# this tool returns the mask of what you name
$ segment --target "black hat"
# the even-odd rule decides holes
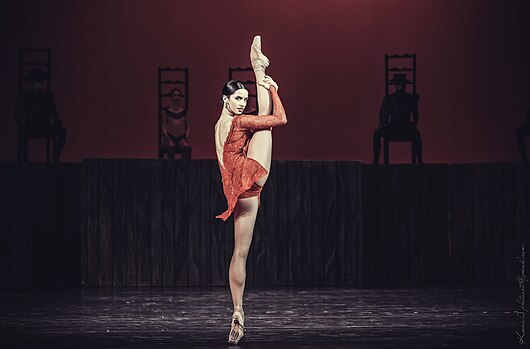
[[[41,69],[35,68],[37,69],[32,69],[26,77],[26,81],[30,83],[35,82],[40,82],[48,80],[48,74],[44,73]]]
[[[395,73],[392,78],[389,82],[392,84],[397,85],[405,85],[407,82],[407,78],[406,74],[400,73]]]

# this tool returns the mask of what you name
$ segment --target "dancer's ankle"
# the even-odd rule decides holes
[[[251,63],[254,73],[261,73],[265,75],[265,71],[266,67],[264,63],[261,59],[254,59]]]

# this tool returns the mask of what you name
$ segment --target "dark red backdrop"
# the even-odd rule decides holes
[[[191,82],[190,109],[194,158],[214,158],[213,127],[220,112],[219,89],[226,80],[228,65],[248,65],[248,47],[254,34],[262,34],[264,50],[273,61],[268,72],[278,81],[289,119],[288,126],[275,130],[274,159],[358,159],[366,162],[371,160],[371,139],[384,89],[383,73],[384,53],[415,52],[418,56],[418,91],[421,95],[419,125],[424,138],[424,157],[427,162],[481,162],[518,160],[514,132],[530,105],[529,5],[525,0],[497,1],[469,0],[316,0],[222,1],[214,0],[156,1],[122,0],[74,1],[67,0],[47,1],[11,1],[10,9],[1,11],[0,160],[14,160],[16,156],[16,126],[11,116],[17,92],[17,47],[50,47],[53,51],[53,89],[58,107],[69,133],[63,161],[78,161],[85,157],[156,158],[156,66],[189,66]],[[408,162],[409,148],[405,144],[392,147],[394,161]]]

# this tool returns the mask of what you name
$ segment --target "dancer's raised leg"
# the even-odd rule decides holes
[[[257,83],[264,81],[265,75],[265,70],[270,63],[267,57],[261,52],[261,36],[255,36],[250,51],[250,60],[255,74],[258,105],[258,115],[270,115],[272,111],[272,106],[270,92],[264,87]],[[261,130],[255,132],[250,141],[247,156],[258,161],[269,173],[272,153],[272,134],[270,130]],[[263,186],[268,178],[268,173],[257,181],[256,184]]]
[[[234,308],[232,324],[229,336],[229,342],[233,343],[237,343],[244,334],[244,326],[243,295],[245,286],[246,272],[246,263],[252,239],[253,233],[258,207],[258,197],[252,197],[250,198],[238,199],[234,212],[234,249],[229,270],[229,280]]]
[[[256,86],[258,106],[258,115],[269,115],[272,110],[272,106],[271,102],[270,93],[266,88],[258,84],[260,82],[264,80],[265,76],[265,69],[269,66],[270,62],[268,58],[262,53],[261,46],[261,36],[255,36],[251,46],[250,55],[251,64],[254,71],[255,76],[256,80]]]

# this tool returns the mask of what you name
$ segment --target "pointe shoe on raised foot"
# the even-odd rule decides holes
[[[237,344],[241,339],[244,335],[244,315],[242,311],[236,310],[233,315],[231,329],[229,334],[228,343],[233,344]]]
[[[258,35],[254,37],[250,52],[250,59],[252,67],[254,71],[262,70],[264,71],[266,67],[268,67],[271,61],[262,53],[261,48],[261,37]]]

